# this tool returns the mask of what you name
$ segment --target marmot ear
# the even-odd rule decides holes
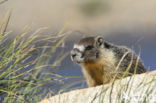
[[[95,43],[96,47],[102,47],[104,43],[104,38],[100,36],[96,37]]]

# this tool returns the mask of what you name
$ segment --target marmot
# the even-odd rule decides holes
[[[108,42],[103,39],[105,38],[98,36],[94,37],[88,37],[81,39],[78,43],[74,44],[73,50],[71,52],[71,57],[72,61],[73,61],[80,65],[83,69],[82,68],[85,77],[87,81],[88,86],[91,87],[99,85],[109,83],[114,77],[114,79],[118,79],[124,76],[129,76],[135,73],[138,74],[146,72],[146,70],[143,64],[140,59],[132,50],[127,48],[127,47],[122,46],[118,46]]]

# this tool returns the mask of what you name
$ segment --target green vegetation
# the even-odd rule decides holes
[[[10,13],[7,20],[1,19],[0,24],[0,95],[1,99],[0,101],[3,103],[35,103],[39,101],[49,94],[55,94],[53,90],[51,90],[51,88],[55,88],[60,84],[61,84],[63,79],[68,78],[75,78],[73,77],[67,76],[69,77],[64,77],[56,73],[60,69],[59,64],[69,53],[60,54],[59,56],[54,55],[54,53],[56,53],[57,48],[63,43],[65,39],[71,32],[64,33],[64,27],[59,33],[52,35],[46,35],[38,35],[46,28],[42,28],[37,30],[33,33],[31,35],[27,35],[31,33],[28,32],[30,27],[28,26],[24,28],[23,32],[15,36],[12,36],[11,33],[7,32],[7,28],[10,20],[11,13]],[[60,91],[64,91],[65,87],[64,89],[60,89]],[[79,77],[74,77],[77,78],[81,78]],[[49,92],[51,91],[52,93]]]
[[[81,13],[88,17],[92,17],[102,14],[102,13],[106,13],[109,9],[108,2],[107,0],[86,0],[82,2],[78,5],[78,7]]]

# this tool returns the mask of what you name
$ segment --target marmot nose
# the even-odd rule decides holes
[[[76,52],[73,50],[71,52],[71,57],[73,58],[77,56]]]
[[[72,58],[76,57],[76,54],[71,54]]]

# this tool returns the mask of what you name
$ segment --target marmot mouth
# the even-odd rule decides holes
[[[79,57],[81,58],[78,57],[75,57],[71,59],[73,60],[72,61],[78,64],[79,64],[84,62],[84,58]]]

